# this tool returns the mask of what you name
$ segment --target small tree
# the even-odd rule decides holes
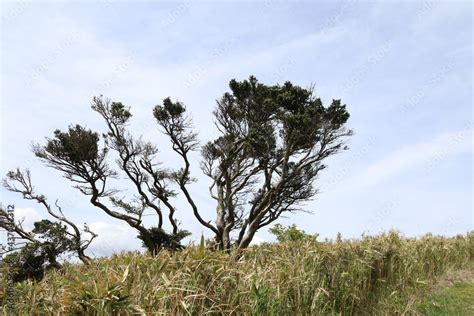
[[[157,254],[161,249],[166,249],[174,251],[181,250],[184,248],[181,244],[182,239],[183,239],[191,234],[186,231],[179,231],[175,234],[168,234],[160,228],[156,227],[149,228],[149,233],[145,235],[139,234],[138,238],[142,240],[143,247],[147,248],[149,252],[153,254]]]
[[[7,266],[11,274],[12,272],[11,278],[13,282],[20,282],[28,279],[41,280],[43,277],[45,269],[45,263],[46,259],[40,248],[40,242],[32,242],[27,244],[20,250],[7,255],[4,259],[3,264]]]
[[[55,258],[61,253],[69,251],[74,252],[81,261],[86,264],[90,263],[91,258],[85,254],[85,251],[97,235],[92,232],[86,224],[81,232],[77,225],[65,216],[61,207],[56,200],[55,204],[56,210],[48,203],[46,197],[40,194],[36,194],[31,180],[31,175],[29,170],[23,170],[18,169],[8,172],[3,181],[3,185],[7,190],[21,194],[24,199],[29,200],[33,200],[42,205],[46,210],[57,222],[52,222],[48,220],[44,220],[34,223],[35,227],[31,232],[26,231],[21,224],[9,217],[7,212],[0,208],[0,227],[15,232],[20,238],[32,243],[25,251],[36,252],[41,248],[43,253],[47,255],[51,267],[60,267]],[[83,233],[87,233],[90,237],[86,240]],[[67,227],[71,228],[68,231]]]
[[[38,280],[42,279],[44,272],[50,269],[59,269],[63,267],[58,260],[61,255],[70,251],[75,248],[72,241],[68,236],[67,227],[57,222],[52,222],[48,220],[43,220],[34,223],[34,228],[31,233],[35,235],[36,239],[28,243],[19,250],[6,256],[4,263],[7,264],[13,273],[13,282],[20,282],[27,279],[33,279]]]

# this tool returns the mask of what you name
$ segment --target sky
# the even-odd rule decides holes
[[[78,123],[99,132],[106,132],[99,116],[89,108],[93,96],[102,95],[130,106],[133,116],[130,128],[134,135],[140,135],[156,144],[160,151],[159,158],[165,166],[179,167],[179,160],[170,150],[168,141],[160,132],[152,116],[152,108],[168,96],[187,105],[202,144],[218,136],[211,117],[216,99],[229,90],[228,83],[231,79],[243,80],[254,74],[264,84],[281,84],[287,81],[305,87],[315,84],[315,92],[327,106],[333,99],[341,99],[352,116],[347,124],[355,133],[349,141],[350,150],[328,159],[328,166],[316,183],[320,193],[303,207],[307,212],[294,214],[279,221],[283,225],[295,224],[306,232],[320,234],[320,239],[335,237],[338,232],[348,239],[395,229],[408,236],[419,236],[428,232],[445,235],[463,234],[473,229],[473,199],[472,28],[472,3],[452,1],[346,1],[234,1],[140,2],[103,0],[99,1],[49,2],[1,2],[1,66],[0,175],[17,167],[30,168],[36,191],[47,196],[50,203],[58,199],[68,217],[78,223],[86,222],[99,236],[88,251],[97,256],[141,248],[135,232],[120,221],[110,218],[94,207],[57,171],[44,166],[31,152],[32,143],[44,143],[54,130]],[[199,168],[199,152],[192,155],[192,175],[199,180],[190,189],[205,219],[214,220],[215,203],[207,194],[208,181]],[[16,205],[16,219],[23,220],[25,228],[48,215],[37,204],[0,188],[0,202]],[[199,225],[181,196],[175,201],[182,227],[192,232],[194,240],[210,234]],[[257,233],[256,242],[275,240],[265,229]],[[125,197],[132,194],[123,181],[117,181]]]

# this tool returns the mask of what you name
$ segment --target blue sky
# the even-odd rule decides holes
[[[216,99],[228,90],[228,81],[233,78],[241,80],[252,74],[267,85],[289,81],[302,86],[316,85],[316,92],[326,104],[334,98],[346,103],[351,114],[349,125],[356,132],[349,143],[351,150],[331,158],[318,183],[321,193],[304,207],[313,214],[301,213],[282,220],[282,224],[295,223],[308,232],[331,238],[339,232],[348,238],[395,228],[407,235],[416,236],[429,232],[448,235],[467,232],[473,228],[473,209],[472,160],[474,120],[472,114],[472,4],[468,2],[385,1],[369,2],[264,1],[204,2],[134,2],[96,1],[25,3],[1,2],[1,141],[0,174],[18,166],[31,169],[36,190],[52,200],[59,199],[67,215],[79,223],[86,222],[101,235],[91,250],[98,255],[139,246],[135,233],[119,221],[109,218],[93,207],[59,173],[44,166],[32,156],[31,142],[41,142],[56,129],[65,129],[70,123],[78,123],[103,133],[104,127],[100,119],[89,107],[92,96],[101,94],[131,106],[134,115],[131,129],[158,144],[164,165],[176,166],[177,159],[170,150],[166,139],[159,132],[151,114],[152,107],[168,96],[186,103],[203,144],[217,135],[212,122],[212,112]],[[214,219],[214,201],[207,196],[207,179],[201,174],[196,153],[192,173],[200,181],[191,189],[207,220]],[[46,214],[37,206],[1,188],[1,202],[16,204],[18,218],[25,218],[25,226]],[[183,200],[177,202],[183,227],[193,232],[196,239],[203,231]],[[260,231],[257,240],[273,240],[266,231]],[[127,188],[122,182],[116,182],[117,187]]]

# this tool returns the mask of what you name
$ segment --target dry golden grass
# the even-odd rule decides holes
[[[474,257],[474,232],[461,236],[450,238],[428,235],[418,239],[405,238],[394,232],[355,240],[324,242],[309,241],[278,244],[266,244],[250,248],[242,254],[210,252],[202,246],[192,246],[181,252],[173,254],[163,252],[154,258],[136,253],[125,253],[97,260],[90,266],[68,264],[63,271],[52,271],[40,282],[25,282],[16,285],[15,294],[14,314],[85,314],[90,315],[131,314],[176,315],[217,314],[275,315],[356,314],[399,314],[416,312],[415,303],[411,299],[415,292],[426,287],[434,278],[450,269],[460,269],[471,264]]]

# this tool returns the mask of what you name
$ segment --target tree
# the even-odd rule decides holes
[[[25,251],[29,251],[30,255],[36,252],[40,249],[50,262],[50,267],[60,267],[55,258],[60,254],[66,252],[74,252],[83,263],[90,264],[91,258],[84,253],[96,236],[85,223],[82,233],[77,225],[65,216],[61,207],[56,200],[55,204],[56,210],[48,203],[46,197],[40,194],[36,194],[32,184],[31,175],[29,170],[23,170],[17,169],[9,172],[3,180],[3,185],[7,190],[21,194],[24,199],[29,200],[33,200],[42,205],[46,210],[57,222],[52,222],[48,220],[44,220],[34,223],[35,228],[30,232],[26,231],[22,226],[22,222],[16,222],[8,216],[7,212],[0,208],[0,227],[15,232],[22,239],[33,244],[27,247]],[[83,231],[91,237],[84,239]],[[68,231],[67,227],[71,228]]]
[[[196,180],[190,176],[190,166],[189,153],[194,150],[198,149],[197,134],[192,131],[192,124],[190,119],[186,114],[186,109],[184,105],[178,101],[173,103],[170,98],[165,98],[162,105],[157,105],[153,110],[153,114],[158,124],[162,128],[162,132],[167,135],[172,145],[172,149],[181,157],[184,167],[177,171],[171,173],[171,177],[178,186],[192,209],[194,215],[201,225],[209,229],[216,234],[218,234],[218,229],[209,222],[204,220],[199,212],[198,208],[191,195],[187,186]]]
[[[100,209],[108,215],[114,218],[125,222],[130,226],[137,230],[139,238],[146,242],[147,248],[155,252],[170,245],[170,250],[174,250],[180,247],[168,241],[172,240],[176,243],[189,233],[179,229],[175,214],[175,208],[169,200],[177,194],[169,188],[169,184],[175,176],[173,172],[160,168],[156,160],[157,148],[150,143],[134,138],[127,130],[127,124],[132,115],[129,110],[122,103],[112,102],[101,97],[95,97],[92,102],[92,109],[101,115],[105,122],[108,129],[107,134],[103,134],[104,146],[99,145],[100,138],[98,134],[79,125],[71,126],[67,132],[56,130],[52,139],[48,139],[45,146],[38,145],[34,146],[34,154],[49,166],[62,172],[65,177],[75,184],[75,188],[90,198],[91,204]],[[118,172],[110,167],[106,159],[111,151],[116,154],[118,167],[135,188],[137,194],[128,200],[118,195],[120,191],[108,187],[109,180],[118,178]],[[152,209],[157,217],[156,226],[148,228],[143,225],[142,217],[146,209]],[[163,205],[168,211],[168,222],[172,228],[171,233],[165,233],[164,226],[165,219]],[[163,234],[156,234],[157,230]]]
[[[135,229],[146,247],[154,252],[163,248],[178,249],[177,244],[188,233],[180,229],[176,218],[177,210],[173,203],[178,194],[183,194],[196,220],[212,232],[218,248],[222,250],[233,247],[244,248],[248,247],[257,230],[272,223],[283,215],[301,210],[301,204],[310,199],[317,193],[314,183],[320,171],[326,167],[322,162],[328,157],[345,149],[345,139],[353,133],[344,127],[349,117],[346,107],[337,99],[325,108],[320,99],[315,97],[312,88],[305,89],[287,82],[283,85],[269,86],[259,83],[254,76],[241,82],[230,81],[230,91],[218,100],[214,116],[220,136],[202,147],[201,170],[213,181],[209,191],[212,198],[216,200],[216,218],[214,222],[204,219],[188,188],[195,180],[191,175],[190,152],[199,150],[199,143],[184,104],[167,98],[153,109],[153,114],[161,130],[170,140],[172,149],[182,160],[182,168],[175,170],[162,168],[158,160],[158,148],[149,142],[133,137],[127,129],[131,115],[130,108],[120,103],[97,97],[92,100],[92,109],[101,115],[106,124],[108,132],[103,136],[104,146],[99,145],[99,134],[78,125],[71,125],[67,132],[57,130],[44,146],[35,145],[34,153],[49,166],[62,172],[81,192],[89,197],[92,204],[113,218],[123,221]],[[136,194],[133,199],[120,197],[118,190],[109,188],[111,179],[117,178],[119,173],[111,168],[108,161],[111,152],[116,155],[119,168],[135,188]],[[157,218],[156,226],[145,227],[141,218],[146,208],[153,210]],[[166,225],[172,228],[166,233]]]
[[[149,233],[144,235],[140,233],[138,238],[142,240],[143,247],[147,248],[150,253],[155,254],[161,250],[162,248],[167,249],[172,251],[181,250],[184,248],[181,244],[182,239],[183,239],[191,234],[186,231],[179,231],[175,234],[168,234],[162,229],[157,227],[153,227],[149,229]],[[156,246],[159,245],[159,247]]]
[[[75,248],[74,241],[67,237],[68,233],[66,226],[60,223],[47,220],[42,220],[34,223],[34,228],[31,233],[36,237],[19,250],[7,255],[4,261],[13,272],[12,278],[14,282],[20,282],[27,279],[33,279],[38,280],[42,279],[44,272],[50,269],[61,269],[62,267],[58,260],[61,255],[70,251]]]
[[[287,82],[283,85],[269,86],[259,83],[254,76],[241,82],[230,81],[230,91],[217,101],[217,107],[214,112],[215,122],[221,136],[205,145],[202,150],[203,159],[202,168],[205,174],[211,178],[212,182],[210,189],[211,195],[217,203],[215,227],[217,231],[215,238],[221,249],[228,249],[234,245],[240,248],[248,247],[257,230],[270,224],[283,215],[301,210],[301,203],[309,200],[318,192],[313,185],[320,171],[327,167],[322,162],[328,157],[348,148],[345,144],[345,137],[352,135],[352,131],[344,127],[349,117],[346,106],[341,104],[340,100],[333,100],[329,107],[324,107],[321,100],[315,97],[312,88],[305,89]],[[232,240],[232,232],[238,233]]]

